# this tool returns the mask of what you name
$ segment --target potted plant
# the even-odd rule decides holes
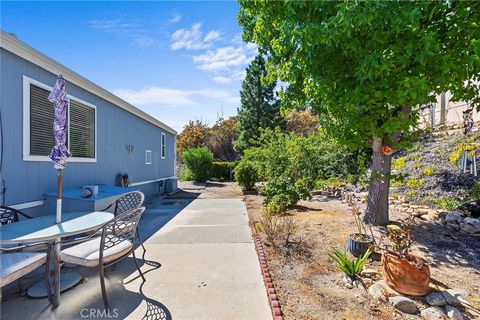
[[[349,205],[349,211],[354,217],[357,228],[357,232],[349,235],[347,247],[349,252],[354,256],[357,257],[361,256],[365,254],[369,248],[373,247],[374,243],[374,240],[372,236],[368,235],[364,224],[360,216],[361,212],[356,200],[353,196],[347,196],[347,201]]]
[[[413,219],[406,221],[399,226],[395,225],[389,225],[387,235],[389,241],[389,245],[384,245],[381,262],[382,266],[382,272],[385,283],[390,287],[396,291],[403,294],[413,296],[424,296],[429,292],[430,270],[426,261],[422,258],[409,252],[412,242],[410,232]]]

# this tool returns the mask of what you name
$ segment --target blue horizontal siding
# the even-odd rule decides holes
[[[72,162],[68,164],[64,172],[64,188],[72,188],[87,184],[114,184],[116,173],[128,172],[131,183],[174,176],[174,135],[158,127],[71,83],[67,80],[67,93],[96,106],[97,114],[97,163],[84,163]],[[7,205],[23,203],[41,199],[44,193],[56,189],[56,172],[51,162],[23,161],[23,75],[53,87],[57,76],[3,49],[0,49],[1,81],[1,95],[0,100],[3,129],[3,166],[0,174],[0,178],[4,179],[6,188],[5,201]],[[160,158],[160,141],[162,131],[166,136],[166,159]],[[145,149],[152,150],[152,165],[145,165]],[[130,156],[126,149],[126,144],[133,145],[133,152]],[[146,190],[155,190],[153,187],[145,187]]]

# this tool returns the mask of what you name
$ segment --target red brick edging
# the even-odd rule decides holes
[[[264,281],[272,313],[274,320],[283,320],[283,312],[282,314],[280,303],[277,297],[276,293],[268,267],[266,255],[262,244],[259,236],[255,228],[252,228],[252,232],[256,250],[259,260]]]

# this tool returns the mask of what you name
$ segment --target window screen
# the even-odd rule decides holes
[[[70,104],[69,117],[70,115],[69,141],[70,145],[69,148],[73,157],[88,158],[95,158],[95,109],[71,99]]]
[[[163,132],[161,135],[161,158],[165,158],[166,152],[166,148],[165,135]]]
[[[34,85],[30,83],[30,155],[37,156],[48,156],[55,144],[55,140],[53,134],[54,110],[52,103],[48,99],[49,91]]]

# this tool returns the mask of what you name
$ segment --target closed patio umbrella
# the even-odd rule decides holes
[[[53,103],[55,111],[54,124],[54,136],[56,144],[53,148],[49,156],[54,164],[54,168],[57,169],[58,180],[57,187],[56,223],[61,223],[62,197],[62,189],[63,171],[66,165],[66,161],[71,154],[66,145],[67,129],[67,113],[68,101],[66,87],[66,82],[62,75],[59,75],[54,86],[52,91],[48,97],[49,101]]]

